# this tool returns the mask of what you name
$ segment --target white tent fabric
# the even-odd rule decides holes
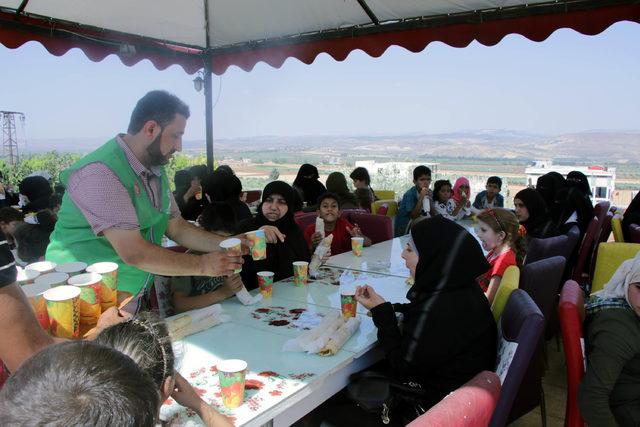
[[[545,0],[363,0],[233,0],[208,0],[208,16],[205,16],[205,0],[29,0],[23,13],[52,18],[87,26],[143,36],[181,46],[206,48],[207,31],[212,49],[261,41],[374,24],[365,10],[365,4],[381,23],[417,18],[518,6],[532,5],[549,2]],[[21,0],[0,0],[0,7],[17,10]]]

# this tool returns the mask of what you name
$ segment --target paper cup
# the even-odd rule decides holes
[[[245,233],[247,239],[252,242],[251,253],[253,260],[262,260],[266,259],[266,238],[264,230],[256,230]]]
[[[42,262],[38,262],[30,264],[25,267],[25,270],[33,270],[37,271],[41,274],[44,274],[49,273],[54,271],[57,264],[53,262],[49,261],[40,261]]]
[[[17,276],[16,281],[19,285],[24,286],[22,285],[32,284],[34,281],[40,274],[37,270],[26,270],[21,267],[17,266]]]
[[[80,334],[79,325],[79,298],[81,290],[74,286],[63,285],[52,288],[44,292],[49,320],[50,333],[54,336],[62,338],[78,338]]]
[[[86,270],[89,273],[96,273],[102,275],[102,284],[100,294],[101,311],[105,311],[109,308],[117,304],[118,272],[118,264],[114,262],[101,262],[90,265]]]
[[[309,263],[305,261],[297,261],[293,263],[294,279],[294,284],[297,286],[303,286],[307,284],[308,280],[308,267]]]
[[[356,316],[357,302],[354,295],[349,295],[341,294],[341,309],[343,317],[347,318]]]
[[[83,262],[69,262],[56,266],[55,271],[69,274],[69,276],[74,276],[83,273],[87,267],[87,264]]]
[[[247,365],[246,361],[235,359],[221,361],[217,365],[219,379],[223,404],[226,408],[236,408],[242,405],[244,399],[245,379],[247,369]]]
[[[69,275],[65,273],[55,272],[51,273],[43,274],[34,279],[34,284],[46,285],[49,289],[57,286],[66,285],[69,278]]]
[[[95,273],[87,273],[74,276],[68,280],[68,284],[77,287],[81,290],[79,303],[80,317],[80,324],[92,326],[96,324],[101,314],[101,299],[100,299],[102,283],[102,275]]]
[[[241,240],[237,238],[232,238],[224,240],[220,243],[220,247],[223,251],[236,250],[241,253]],[[242,271],[242,267],[238,269],[234,270],[234,273],[239,273]]]
[[[21,288],[29,300],[35,313],[37,319],[42,328],[49,331],[49,318],[48,316],[46,302],[43,296],[44,292],[48,290],[49,286],[45,284],[24,284]]]
[[[258,282],[260,291],[264,298],[269,298],[272,296],[273,286],[273,281],[274,273],[269,271],[261,271],[257,273]]]
[[[362,237],[352,237],[351,240],[352,247],[352,251],[354,256],[358,257],[362,256],[362,255],[364,240]]]

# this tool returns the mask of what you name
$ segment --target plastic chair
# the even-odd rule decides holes
[[[611,226],[614,237],[615,242],[624,243],[624,238],[621,220],[622,222],[622,216],[618,214],[614,215],[611,221]]]
[[[631,224],[629,228],[629,232],[631,243],[640,243],[640,225],[636,224]]]
[[[598,242],[607,242],[611,234],[612,230],[612,222],[614,214],[611,212],[607,212],[602,221],[600,229],[600,233],[598,238]]]
[[[595,268],[590,292],[592,293],[601,290],[604,286],[611,278],[621,263],[634,257],[640,249],[640,244],[630,243],[619,243],[611,242],[609,243],[600,243],[598,247],[597,255],[595,259]]]
[[[245,203],[249,204],[254,202],[260,200],[262,194],[262,190],[247,190],[249,191],[245,191],[242,198],[243,198]]]
[[[493,302],[491,308],[495,321],[498,322],[511,293],[518,288],[520,279],[520,269],[516,266],[509,266],[504,273]]]
[[[582,290],[575,281],[569,280],[564,285],[561,292],[558,313],[560,321],[567,372],[567,393],[565,413],[565,427],[584,427],[584,421],[580,414],[577,400],[578,388],[585,374],[585,356],[583,350],[583,322],[585,317],[584,294]]]
[[[605,216],[609,211],[610,207],[610,202],[608,201],[598,202],[594,207],[594,214],[598,219],[599,223],[600,221],[601,223]]]
[[[353,225],[358,224],[363,234],[370,238],[373,244],[392,239],[393,237],[393,226],[391,217],[371,214],[353,213],[349,215],[349,220]]]
[[[572,279],[578,283],[581,287],[585,287],[590,280],[591,264],[591,259],[594,251],[596,235],[599,233],[599,221],[595,216],[590,223],[580,246],[578,257],[573,273]]]
[[[378,198],[380,200],[395,200],[395,191],[389,190],[374,190],[375,194]]]
[[[500,394],[500,378],[492,371],[482,371],[456,390],[452,392],[422,415],[407,425],[407,427],[433,427],[437,426],[448,427],[485,427],[491,418]]]
[[[386,204],[384,204],[380,206],[375,210],[375,214],[378,215],[386,216],[389,209],[389,206]]]
[[[526,257],[524,263],[528,264],[547,258],[558,256],[565,256],[568,243],[568,237],[564,235],[557,236],[543,239],[537,238],[532,238],[528,245]]]
[[[564,255],[567,260],[573,259],[574,252],[577,246],[580,239],[581,235],[579,227],[574,225],[566,234],[567,238],[567,243],[566,250]]]
[[[511,420],[520,416],[519,411],[514,411],[514,404],[519,391],[527,387],[523,380],[529,369],[539,343],[544,326],[544,318],[540,310],[525,291],[517,289],[511,293],[499,323],[499,333],[498,340],[501,346],[505,351],[498,355],[497,372],[503,378],[500,396],[489,425],[493,427],[503,427]],[[513,343],[517,343],[517,348],[514,349]]]
[[[294,220],[303,232],[310,224],[315,224],[316,219],[318,215],[316,212],[309,212],[305,213],[302,213],[294,215]]]
[[[398,204],[395,200],[391,199],[383,199],[372,202],[371,207],[371,212],[374,213],[379,214],[378,212],[381,207],[386,205],[388,209],[385,215],[391,217],[396,217],[398,210]]]
[[[555,309],[556,297],[562,284],[562,277],[566,261],[563,256],[554,256],[556,257],[547,258],[524,266],[521,275],[519,287],[527,292],[538,306],[543,314],[547,323],[551,319],[552,313]]]

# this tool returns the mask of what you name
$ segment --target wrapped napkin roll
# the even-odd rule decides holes
[[[318,276],[319,268],[322,263],[322,258],[324,257],[328,250],[330,250],[333,238],[333,234],[323,238],[316,248],[312,257],[309,267],[309,272],[310,276],[314,278]]]
[[[352,317],[347,319],[341,327],[334,333],[326,344],[318,353],[320,356],[330,356],[335,355],[351,336],[358,330],[360,323],[360,319],[356,317]]]
[[[172,340],[179,340],[185,337],[207,329],[216,325],[231,320],[228,315],[223,314],[221,304],[217,304],[200,309],[194,310],[169,317],[165,319],[169,332],[169,334]]]

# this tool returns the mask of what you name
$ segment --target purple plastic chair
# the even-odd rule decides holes
[[[518,418],[522,413],[514,412],[516,399],[522,389],[529,386],[523,381],[532,361],[532,357],[536,352],[544,326],[544,318],[540,310],[526,292],[520,289],[516,289],[511,294],[499,322],[499,342],[508,349],[510,343],[517,343],[517,348],[508,366],[502,385],[500,396],[489,426],[494,427],[504,427],[508,421]],[[501,358],[499,353],[497,367],[499,369],[506,357]]]
[[[598,202],[594,207],[594,214],[598,219],[599,222],[602,223],[602,221],[606,215],[610,208],[610,202],[608,201]]]
[[[373,244],[392,239],[393,237],[393,226],[391,217],[377,215],[373,214],[351,213],[349,216],[349,220],[353,225],[358,224],[363,234],[370,238]]]
[[[310,212],[306,213],[298,213],[294,215],[294,220],[299,227],[304,232],[309,225],[315,223],[317,216],[317,212]]]
[[[538,306],[543,314],[547,323],[551,317],[552,313],[556,309],[555,305],[559,291],[562,285],[562,278],[566,262],[564,256],[554,256],[556,257],[547,258],[525,265],[522,270],[519,288],[527,292]]]
[[[529,243],[527,248],[527,252],[525,260],[525,265],[544,259],[556,256],[565,256],[568,243],[568,237],[564,235],[557,236],[543,239],[537,238],[532,238]]]
[[[590,281],[591,261],[595,246],[596,239],[598,235],[600,224],[597,217],[594,217],[591,221],[579,248],[578,256],[575,267],[573,271],[573,280],[577,282],[581,287],[585,288]]]
[[[566,250],[564,255],[567,260],[572,260],[575,251],[578,245],[579,239],[580,241],[581,233],[579,227],[574,225],[566,234],[567,238],[567,243]]]
[[[631,224],[629,228],[630,242],[633,243],[640,243],[640,225],[636,224]]]
[[[600,230],[600,234],[598,240],[599,243],[607,242],[609,238],[612,231],[612,221],[614,214],[611,212],[607,212],[602,221]]]

